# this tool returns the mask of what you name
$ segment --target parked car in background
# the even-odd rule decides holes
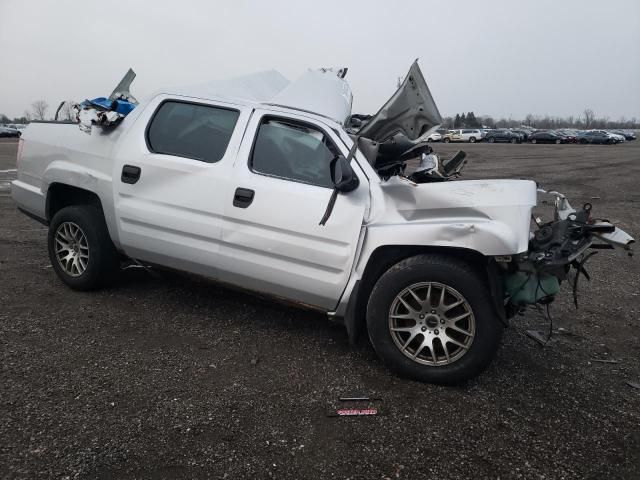
[[[554,133],[559,136],[563,138],[564,142],[562,143],[577,143],[578,139],[576,135],[571,132],[567,130],[555,130],[551,132]]]
[[[579,143],[584,144],[611,144],[618,143],[614,138],[605,132],[599,131],[588,131],[583,134],[579,139]]]
[[[528,130],[512,129],[511,131],[521,136],[521,140],[523,141],[527,141],[529,136],[531,132],[527,131]]]
[[[444,134],[443,140],[445,143],[452,142],[463,142],[474,143],[483,139],[483,132],[479,129],[455,129],[449,131],[445,136]]]
[[[520,143],[523,137],[509,130],[499,129],[487,131],[484,140],[490,143],[499,142]]]
[[[626,140],[625,136],[611,131],[601,130],[597,130],[600,132],[604,133],[608,135],[612,138],[618,143],[622,143]]]
[[[562,136],[557,133],[550,131],[539,131],[532,133],[529,137],[529,142],[533,144],[542,143],[556,143],[554,144],[568,143],[566,139]]]
[[[427,136],[425,140],[428,142],[437,142],[442,141],[442,134],[437,132],[433,132]]]
[[[11,128],[5,127],[0,127],[0,138],[18,138],[21,136],[21,132],[19,130]]]
[[[620,130],[610,130],[611,133],[613,133],[621,135],[625,138],[626,141],[635,140],[636,140],[636,136],[633,132]]]

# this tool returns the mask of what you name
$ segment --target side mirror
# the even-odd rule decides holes
[[[336,190],[342,192],[350,192],[357,188],[359,184],[358,178],[344,156],[338,155],[330,162],[330,172],[332,181]]]

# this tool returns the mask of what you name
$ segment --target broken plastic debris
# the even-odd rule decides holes
[[[130,85],[136,75],[132,68],[128,71],[109,97],[97,97],[90,100],[88,99],[77,106],[80,110],[78,114],[79,127],[81,131],[90,134],[93,126],[110,127],[114,127],[137,106],[137,100],[129,92]]]
[[[543,346],[547,346],[549,338],[544,334],[544,332],[536,330],[527,330],[526,332],[527,336],[528,336]]]

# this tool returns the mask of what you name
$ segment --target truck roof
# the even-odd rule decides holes
[[[352,93],[350,87],[343,77],[344,70],[320,69],[307,71],[295,81],[289,81],[280,72],[273,70],[209,82],[200,85],[163,90],[164,93],[210,99],[228,99],[245,105],[262,106],[276,106],[290,108],[320,115],[341,124],[351,115]]]

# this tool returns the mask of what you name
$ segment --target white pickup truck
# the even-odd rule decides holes
[[[528,305],[551,302],[573,265],[580,272],[593,242],[628,247],[634,239],[610,224],[592,219],[589,204],[576,212],[559,193],[555,220],[530,230],[531,210],[536,204],[536,183],[522,180],[455,180],[465,162],[462,154],[442,163],[426,143],[414,141],[438,126],[441,118],[416,62],[399,89],[375,116],[351,115],[352,96],[342,70],[309,71],[293,83],[272,71],[194,88],[161,92],[141,102],[119,120],[114,113],[103,126],[96,115],[87,129],[68,123],[32,123],[21,138],[12,196],[21,210],[49,226],[48,249],[54,271],[70,288],[87,291],[110,283],[125,260],[194,273],[320,310],[346,325],[351,341],[365,329],[378,355],[400,374],[425,381],[449,384],[463,381],[480,373],[491,361],[509,318]],[[407,164],[419,166],[409,175]]]

